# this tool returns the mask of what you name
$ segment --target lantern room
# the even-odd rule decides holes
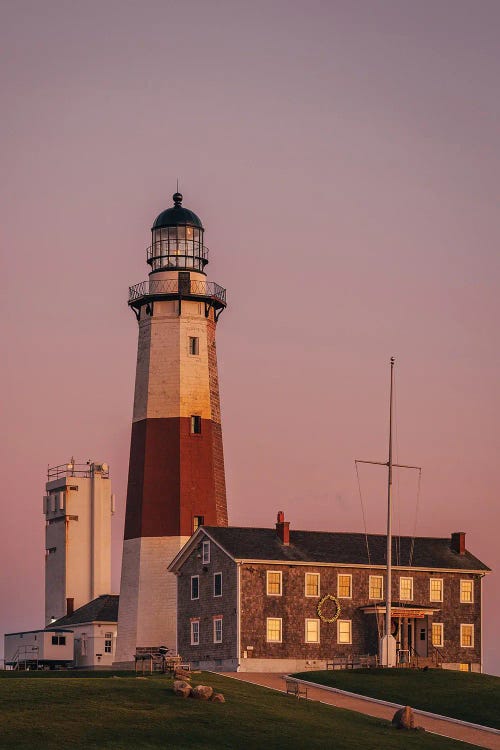
[[[204,273],[204,268],[208,261],[208,249],[203,244],[203,237],[204,229],[201,221],[195,213],[182,206],[183,195],[177,192],[173,196],[174,206],[162,212],[156,219],[152,228],[152,243],[147,252],[147,261],[150,265],[153,272],[163,270],[190,269]]]

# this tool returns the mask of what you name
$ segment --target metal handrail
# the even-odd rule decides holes
[[[85,464],[80,464],[72,462],[52,467],[49,466],[47,470],[47,478],[50,481],[64,477],[71,477],[92,478],[96,472],[101,474],[103,478],[109,478],[109,467],[105,464],[99,464],[92,462],[88,462]]]
[[[437,668],[441,665],[443,660],[443,656],[441,652],[440,652],[438,648],[432,644],[431,644],[433,660]]]
[[[205,297],[217,300],[223,305],[226,305],[226,289],[213,282],[202,280],[189,280],[187,281],[176,279],[152,279],[129,287],[129,304],[136,301],[141,298],[159,295],[179,295],[183,297]]]

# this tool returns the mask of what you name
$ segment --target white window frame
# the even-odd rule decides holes
[[[348,645],[352,644],[352,620],[337,620],[337,643],[340,645]],[[340,628],[341,624],[346,624],[347,622],[349,629],[349,640],[341,640],[340,635]]]
[[[369,599],[372,600],[383,600],[384,582],[383,576],[379,575],[369,575]],[[380,586],[381,595],[376,597],[371,595],[372,588],[372,584],[371,583],[372,579],[379,579],[381,582],[381,588]]]
[[[433,622],[431,628],[431,640],[432,646],[438,648],[442,648],[444,645],[444,624],[437,622]],[[439,628],[440,636],[440,643],[438,644],[434,642],[434,628]]]
[[[217,598],[218,598],[222,597],[222,572],[218,572],[214,573],[213,578],[213,596]],[[219,594],[216,593],[216,584],[215,584],[217,576],[220,576],[220,591],[221,593]]]
[[[320,594],[320,574],[313,572],[305,572],[304,587],[305,597],[310,598],[319,598]],[[318,594],[307,594],[308,582],[308,576],[314,576],[317,580],[317,588]]]
[[[460,625],[460,648],[474,648],[474,625],[471,623],[464,623]],[[465,645],[463,641],[463,633],[465,628],[471,628],[471,644]]]
[[[210,563],[210,541],[205,539],[202,543],[202,564],[205,565]]]
[[[282,638],[283,634],[282,627],[282,618],[268,617],[266,620],[266,643],[282,643]],[[274,621],[279,622],[279,639],[275,639],[269,640],[269,621]]]
[[[338,573],[337,576],[337,597],[345,599],[352,599],[352,574]],[[340,578],[341,576],[349,579],[349,595],[344,595],[340,593]]]
[[[223,618],[221,617],[214,617],[213,622],[213,640],[214,644],[219,644],[223,642]],[[216,623],[220,623],[220,639],[217,638],[217,628]]]
[[[429,598],[430,602],[443,602],[444,583],[442,578],[437,578],[431,577],[429,583]],[[438,581],[440,582],[440,598],[433,598],[433,594],[432,583]]]
[[[104,633],[104,652],[107,653],[112,653],[113,641],[113,633]],[[107,646],[107,642],[109,642],[109,646]]]
[[[460,579],[460,603],[469,604],[474,604],[474,583],[473,579]],[[470,585],[470,594],[471,598],[466,600],[463,596],[463,584],[467,584]]]
[[[320,643],[320,618],[305,618],[305,643],[316,644]],[[308,624],[313,622],[317,624],[317,640],[312,640],[308,638]]]
[[[194,601],[199,600],[200,596],[200,576],[198,575],[193,575],[195,576],[191,576],[190,583],[190,592],[191,600]],[[195,598],[193,595],[193,580],[194,580],[197,579],[197,594],[198,594]]]
[[[282,596],[283,587],[282,582],[282,571],[268,570],[266,573],[266,596]],[[270,574],[277,575],[279,576],[279,593],[271,592],[269,590],[269,578]]]
[[[399,595],[400,601],[413,601],[413,577],[405,576],[401,576],[399,580]],[[403,597],[402,592],[402,581],[410,581],[410,597]]]
[[[200,642],[200,619],[195,619],[190,621],[190,642],[192,646],[198,646]]]

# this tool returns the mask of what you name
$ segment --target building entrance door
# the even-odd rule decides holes
[[[417,619],[414,621],[415,625],[415,650],[418,656],[425,657],[428,655],[428,627],[427,618],[422,619]]]

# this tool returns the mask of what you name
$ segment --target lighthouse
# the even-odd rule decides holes
[[[208,250],[204,243],[204,228],[199,216],[182,205],[183,196],[178,192],[173,195],[173,206],[161,212],[152,225],[152,241],[147,250],[147,262],[150,266],[149,279],[129,288],[129,305],[138,321],[138,346],[122,565],[116,663],[131,663],[137,650],[164,646],[176,650],[177,593],[175,575],[166,571],[169,563],[199,525],[228,526],[215,335],[219,316],[226,306],[226,289],[207,279]]]

